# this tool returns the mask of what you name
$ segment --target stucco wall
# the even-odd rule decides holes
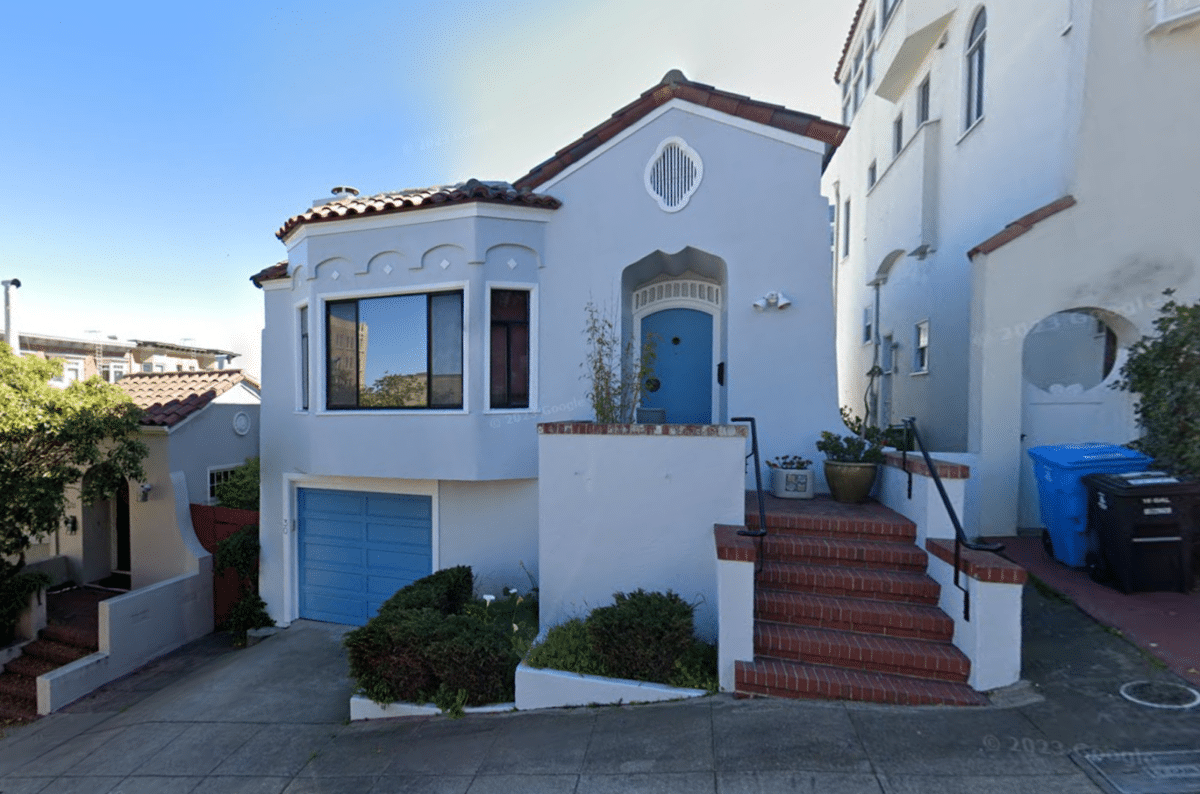
[[[170,470],[184,472],[188,483],[188,497],[191,503],[208,504],[208,468],[241,465],[248,458],[259,455],[259,397],[248,388],[239,384],[215,399],[202,410],[170,432]],[[247,434],[241,435],[234,430],[234,416],[243,412],[251,419]]]
[[[717,563],[713,546],[713,527],[715,523],[740,524],[744,521],[743,460],[745,443],[744,428],[724,427],[717,436],[618,435],[540,435],[539,519],[540,619],[543,626],[551,626],[611,603],[614,591],[671,590],[695,605],[696,633],[711,642],[717,639]]]

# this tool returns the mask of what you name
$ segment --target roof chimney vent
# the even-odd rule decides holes
[[[359,195],[359,189],[349,186],[335,186],[331,191],[332,194],[340,198],[347,196],[355,196]]]

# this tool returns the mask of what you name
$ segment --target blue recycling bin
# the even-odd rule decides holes
[[[1082,568],[1086,565],[1088,551],[1095,551],[1098,545],[1088,532],[1088,490],[1082,479],[1089,474],[1115,474],[1147,470],[1153,460],[1144,454],[1119,445],[1092,442],[1041,446],[1028,449],[1038,486],[1040,515],[1048,531],[1055,559],[1071,567]]]

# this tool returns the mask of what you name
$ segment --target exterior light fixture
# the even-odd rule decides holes
[[[755,301],[754,301],[752,305],[755,310],[761,312],[765,310],[768,304],[767,298],[761,298]]]
[[[152,485],[148,483],[141,483],[139,487],[138,500],[140,502],[147,502],[149,498],[149,495],[152,490]]]
[[[752,306],[758,311],[764,311],[769,305],[781,310],[791,306],[792,300],[779,291],[771,291],[761,298],[753,302]]]
[[[67,534],[72,536],[78,533],[78,516],[71,515],[66,518],[65,525]]]

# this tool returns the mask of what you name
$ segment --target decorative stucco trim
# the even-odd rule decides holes
[[[960,548],[960,568],[967,576],[981,582],[988,582],[1014,584],[1024,584],[1027,579],[1027,571],[1021,566],[1000,557],[993,553]],[[954,565],[954,544],[952,540],[930,538],[925,541],[927,551],[944,562]]]

